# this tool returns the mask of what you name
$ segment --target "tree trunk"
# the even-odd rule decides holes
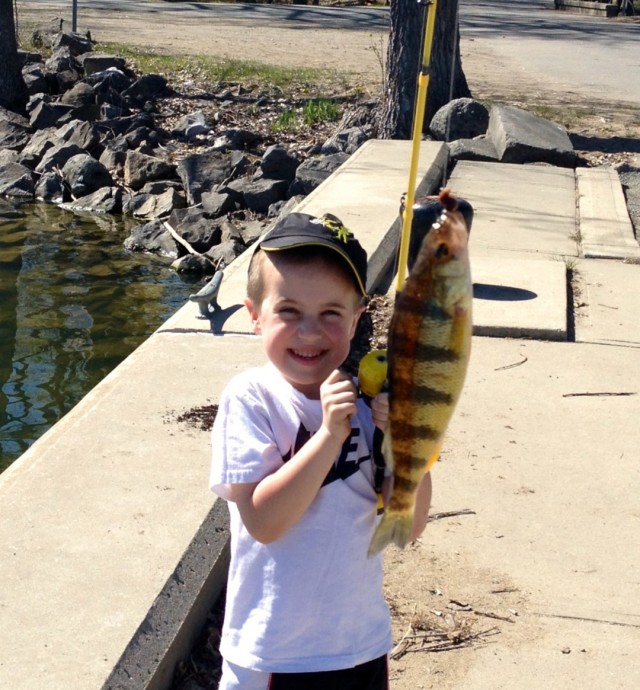
[[[28,99],[26,86],[22,76],[20,63],[18,58],[13,9],[13,0],[0,0],[0,106],[16,112],[23,111]]]
[[[379,137],[394,139],[410,139],[412,135],[414,107],[419,73],[423,54],[422,29],[424,21],[424,6],[413,0],[392,0],[390,10],[390,34],[387,56],[385,92],[381,115]],[[430,68],[423,130],[427,131],[429,122],[437,110],[451,99],[470,96],[470,91],[461,64],[457,12],[458,0],[438,0],[436,20],[431,55],[429,62]]]

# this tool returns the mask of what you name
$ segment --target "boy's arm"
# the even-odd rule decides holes
[[[301,518],[315,498],[351,429],[350,418],[356,411],[357,392],[350,378],[336,370],[325,381],[320,391],[323,414],[322,426],[299,451],[276,471],[257,483],[232,485],[229,498],[237,504],[243,523],[251,535],[259,542],[270,543],[278,539]]]

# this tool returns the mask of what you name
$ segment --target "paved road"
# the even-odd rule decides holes
[[[83,9],[95,11],[157,14],[162,12],[169,19],[174,16],[179,19],[216,16],[224,23],[234,22],[265,26],[286,22],[288,27],[295,25],[299,28],[311,27],[332,29],[337,28],[367,31],[386,28],[388,24],[388,9],[362,6],[350,7],[321,7],[284,5],[228,4],[193,2],[163,2],[155,0],[78,0],[78,22],[81,24]],[[25,2],[18,1],[18,5],[36,5],[57,12],[59,16],[71,16],[71,0],[32,0]]]
[[[553,2],[540,0],[461,0],[460,13],[461,34],[463,42],[473,40],[477,47],[483,45],[497,56],[501,64],[507,64],[512,72],[519,73],[524,81],[538,82],[546,79],[583,97],[624,101],[640,105],[640,23],[571,14],[553,10]]]
[[[625,101],[640,105],[640,24],[629,21],[610,20],[554,11],[551,0],[460,0],[460,22],[463,47],[471,44],[496,56],[496,63],[521,76],[523,82],[538,83],[548,80],[554,89],[565,89],[580,97]],[[285,26],[289,28],[344,29],[368,32],[384,30],[388,23],[388,9],[365,7],[316,7],[281,5],[213,4],[193,2],[177,3],[137,0],[78,0],[78,22],[82,22],[82,10],[103,11],[113,14],[114,10],[130,13],[164,14],[168,20],[203,17],[219,19],[221,24],[237,23],[252,26]],[[46,9],[59,16],[70,17],[71,0],[24,0],[17,5]]]

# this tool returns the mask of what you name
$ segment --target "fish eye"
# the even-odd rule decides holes
[[[435,257],[438,259],[448,256],[449,252],[449,250],[448,245],[444,243],[441,243],[436,247],[435,252]]]

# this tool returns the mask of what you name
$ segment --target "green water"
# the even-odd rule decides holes
[[[109,216],[82,218],[51,205],[41,204],[15,207],[0,201],[0,472],[9,465],[184,303],[194,288],[181,280],[165,261],[146,255],[128,253],[121,244],[129,232],[122,222]]]

